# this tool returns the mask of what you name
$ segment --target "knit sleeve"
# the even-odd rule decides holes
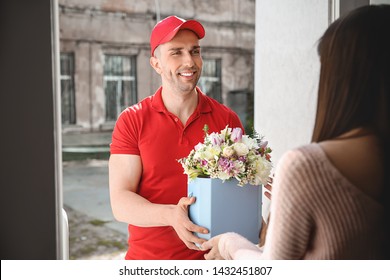
[[[308,248],[310,235],[313,228],[312,218],[310,214],[310,197],[306,191],[311,188],[305,181],[306,175],[314,172],[306,164],[307,160],[304,154],[299,150],[293,150],[284,154],[280,160],[275,172],[272,201],[271,206],[271,215],[264,248],[263,259],[302,259]]]

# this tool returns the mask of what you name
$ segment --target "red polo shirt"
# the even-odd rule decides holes
[[[155,94],[128,108],[122,112],[117,121],[112,135],[111,154],[132,154],[141,156],[143,168],[142,175],[137,193],[153,203],[166,204],[177,204],[180,198],[187,196],[187,177],[183,172],[183,168],[177,160],[188,155],[195,145],[203,141],[204,133],[203,128],[206,123],[209,127],[209,133],[218,132],[227,126],[243,128],[237,114],[227,107],[205,95],[197,88],[199,98],[198,106],[185,125],[173,114],[167,111],[163,103],[160,88]],[[129,247],[125,259],[203,259],[204,252],[188,249],[179,238],[173,228],[169,226],[161,227],[141,227],[129,225]]]

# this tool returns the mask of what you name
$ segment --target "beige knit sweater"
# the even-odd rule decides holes
[[[369,259],[378,259],[382,257],[381,246],[384,235],[383,206],[350,183],[331,163],[322,149],[318,144],[310,144],[288,152],[281,159],[275,172],[276,176],[274,180],[271,209],[271,217],[264,248],[260,249],[246,239],[235,233],[229,233],[222,236],[219,245],[220,254],[226,259]]]

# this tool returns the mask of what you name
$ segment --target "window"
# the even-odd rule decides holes
[[[74,58],[73,54],[69,53],[61,53],[60,58],[60,72],[61,90],[62,124],[76,124],[75,103],[74,80]]]
[[[116,121],[117,118],[122,111],[129,106],[137,102],[136,83],[136,77],[135,56],[105,55],[104,74],[105,106],[105,118],[107,122]]]
[[[204,93],[222,103],[221,77],[221,59],[203,59],[203,66],[202,75],[198,83],[199,86]]]

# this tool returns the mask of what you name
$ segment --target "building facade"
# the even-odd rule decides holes
[[[116,118],[123,109],[154,93],[160,85],[160,78],[149,65],[150,53],[149,40],[151,30],[157,21],[173,14],[186,19],[197,18],[206,28],[206,36],[201,42],[204,65],[199,85],[204,92],[227,105],[237,112],[245,125],[251,129],[253,118],[254,56],[255,28],[255,0],[217,0],[213,1],[203,0],[139,0],[135,1],[115,0],[59,0],[59,12],[61,68],[62,117],[63,133],[112,131]]]

